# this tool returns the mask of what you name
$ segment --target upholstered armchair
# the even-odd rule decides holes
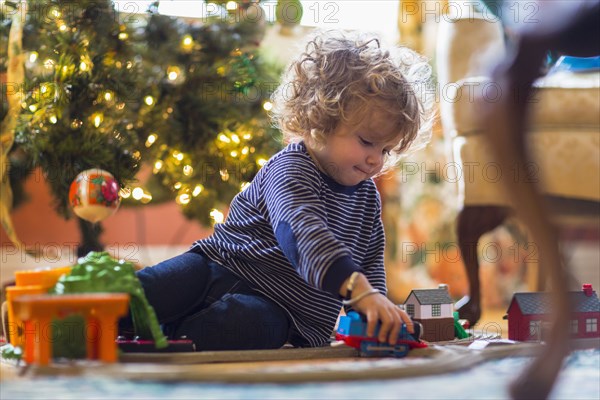
[[[529,126],[528,145],[534,155],[527,176],[519,176],[516,170],[501,170],[492,157],[479,116],[481,112],[476,98],[486,97],[488,102],[503,94],[489,77],[492,65],[505,55],[504,34],[499,20],[470,12],[458,17],[445,16],[440,22],[436,58],[441,99],[440,111],[444,133],[457,173],[459,200],[462,206],[457,221],[457,237],[469,279],[470,299],[459,311],[461,317],[475,323],[480,316],[479,264],[477,246],[482,235],[501,225],[514,209],[504,189],[503,179],[529,179],[537,183],[547,197],[547,204],[560,224],[599,224],[600,206],[600,72],[550,74],[537,81],[535,95],[531,98],[533,113]],[[543,275],[538,273],[536,264],[531,262],[528,266],[528,283],[531,290],[538,290],[543,284]],[[533,253],[530,261],[537,261],[537,256]]]

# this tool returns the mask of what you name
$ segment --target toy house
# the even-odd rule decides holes
[[[543,292],[529,292],[527,293],[515,293],[504,318],[508,320],[509,339],[521,341],[541,340],[543,336],[543,327],[551,312],[550,294]],[[570,331],[573,338],[600,338],[599,324],[600,316],[600,301],[597,294],[593,289],[591,284],[584,284],[581,291],[568,292],[574,308],[570,322]]]
[[[454,330],[453,303],[448,291],[447,285],[439,285],[438,289],[415,289],[411,291],[404,303],[405,310],[414,321],[421,323],[422,327],[422,339],[429,342],[439,341],[454,340]]]

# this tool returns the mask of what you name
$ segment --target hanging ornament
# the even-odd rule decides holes
[[[80,172],[71,184],[69,192],[69,201],[75,214],[81,218],[90,222],[95,223],[101,221],[114,213],[117,209],[120,203],[119,191],[120,189],[119,185],[111,173],[101,169],[91,169]]]

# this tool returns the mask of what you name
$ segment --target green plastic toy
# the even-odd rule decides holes
[[[453,314],[454,319],[454,323],[455,337],[459,339],[464,339],[469,337],[470,336],[468,332],[463,328],[459,321],[459,313],[456,311],[454,311]]]
[[[82,293],[126,293],[130,295],[130,310],[136,335],[143,339],[150,339],[154,341],[156,348],[168,347],[167,338],[163,335],[154,310],[147,300],[142,287],[136,275],[134,266],[130,263],[123,260],[114,260],[107,252],[91,252],[84,257],[80,258],[69,274],[63,275],[50,293],[55,295]],[[81,352],[85,355],[84,348],[80,349],[71,339],[68,344],[66,341],[56,340],[54,344],[54,354],[75,358],[79,357]],[[65,327],[70,329],[69,333],[73,331],[73,326],[68,327],[64,324],[76,325],[74,320],[66,322],[64,321],[55,328]],[[57,333],[58,338],[67,337],[71,335]],[[80,325],[83,326],[83,318]]]

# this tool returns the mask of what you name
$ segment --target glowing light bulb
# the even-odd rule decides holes
[[[121,198],[129,198],[131,195],[131,189],[129,188],[122,188],[121,190],[120,188],[119,194]]]
[[[180,182],[176,182],[173,187],[174,187],[175,190],[179,190],[182,186],[182,183]]]
[[[55,124],[59,121],[58,120],[56,116],[55,115],[51,115],[49,118],[50,123]]]
[[[169,80],[174,81],[178,78],[180,73],[180,69],[178,67],[174,66],[170,66],[167,70],[167,76]]]
[[[132,196],[135,200],[139,200],[138,201],[142,199],[144,195],[144,192],[142,188],[138,187],[137,187],[133,189],[132,194]]]
[[[271,102],[267,101],[263,104],[263,109],[267,111],[269,111],[273,108],[273,104]]]
[[[184,47],[188,47],[192,46],[193,42],[193,39],[191,35],[185,35],[182,40],[182,44]]]
[[[221,178],[224,182],[228,181],[230,176],[228,170],[226,169],[221,169],[220,172]]]
[[[262,167],[266,164],[267,160],[263,158],[260,158],[257,160],[257,164],[261,167]]]
[[[218,210],[217,209],[213,209],[210,213],[210,217],[214,220],[215,223],[222,223],[224,220],[224,214]]]
[[[79,66],[80,70],[82,71],[86,71],[88,68],[88,66],[86,62],[82,61]]]
[[[196,185],[192,193],[192,196],[196,197],[197,196],[204,190],[204,188],[203,186],[199,184],[200,185]]]
[[[97,113],[92,116],[92,118],[94,126],[98,128],[101,124],[103,121],[103,115],[99,113]]]
[[[154,163],[154,167],[153,172],[156,173],[161,170],[164,164],[163,165],[163,161],[159,160],[158,160]]]
[[[119,39],[122,40],[126,40],[128,38],[128,34],[125,32],[120,32],[118,36]]]
[[[176,199],[176,202],[181,205],[186,205],[190,203],[191,197],[188,193],[184,193],[179,195],[178,195]]]
[[[148,204],[152,199],[152,195],[149,193],[144,192],[142,197],[141,199],[141,203],[144,204]]]
[[[231,141],[226,135],[222,134],[221,133],[218,137],[219,140],[225,143],[231,143]]]
[[[229,11],[233,11],[237,9],[238,7],[238,5],[236,1],[228,1],[226,4],[226,9]]]
[[[183,168],[183,174],[186,176],[191,176],[193,173],[193,167],[189,165],[185,165]]]
[[[38,53],[34,51],[29,54],[29,60],[32,64],[33,63],[37,60],[38,56]]]
[[[147,139],[144,146],[149,147],[156,142],[158,136],[155,134],[150,134]]]
[[[146,96],[144,99],[145,105],[146,103],[149,107],[150,106],[154,104],[154,98],[151,96]]]
[[[106,91],[104,94],[104,99],[107,101],[111,101],[113,97],[112,93],[110,91]]]

